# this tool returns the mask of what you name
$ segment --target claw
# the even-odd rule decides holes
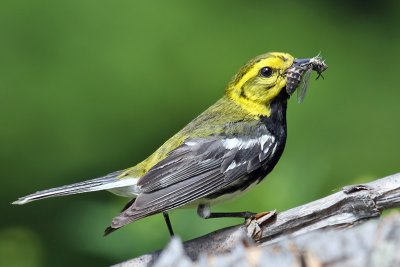
[[[262,237],[262,226],[273,217],[277,216],[276,215],[276,210],[273,211],[257,213],[246,220],[244,227],[245,227],[246,234],[255,241],[259,241]]]

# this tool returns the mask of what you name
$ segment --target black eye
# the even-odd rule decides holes
[[[261,67],[260,73],[262,76],[267,78],[272,76],[273,72],[272,68],[268,67],[263,67],[262,69]]]

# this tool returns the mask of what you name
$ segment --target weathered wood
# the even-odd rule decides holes
[[[269,245],[248,246],[238,243],[233,249],[226,253],[217,255],[201,255],[196,261],[192,261],[186,254],[182,244],[179,239],[172,239],[153,267],[184,267],[237,267],[241,266],[274,267],[293,267],[297,266],[312,267],[321,267],[325,266],[334,267],[381,267],[400,266],[400,212],[394,216],[390,216],[383,219],[370,221],[355,227],[342,229],[319,229],[297,237],[287,236],[280,241]]]
[[[388,209],[396,207],[400,207],[400,173],[362,185],[348,186],[340,191],[326,197],[272,216],[265,216],[249,221],[244,225],[239,225],[222,229],[204,236],[185,242],[184,247],[185,253],[190,259],[195,260],[202,254],[207,255],[217,255],[233,249],[239,243],[243,240],[248,240],[245,242],[255,242],[259,245],[264,246],[284,240],[289,236],[292,238],[304,234],[320,229],[329,228],[341,228],[354,225],[367,219],[379,217],[382,211]],[[161,252],[155,252],[115,265],[124,267],[137,266],[147,266],[155,261]]]

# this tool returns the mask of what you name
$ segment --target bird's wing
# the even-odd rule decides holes
[[[222,175],[224,181],[229,183],[237,178],[258,168],[263,161],[268,157],[274,142],[274,137],[270,135],[264,135],[260,137],[250,138],[236,138],[220,139],[202,138],[189,140],[185,142],[179,147],[174,150],[163,160],[157,164],[139,180],[138,185],[142,192],[147,193],[159,190],[210,171],[214,173]]]
[[[135,220],[157,213],[175,208],[211,194],[232,183],[241,177],[257,169],[270,156],[276,145],[275,138],[267,132],[265,134],[247,138],[234,137],[222,139],[217,137],[211,138],[200,138],[188,140],[174,150],[163,160],[158,163],[139,180],[138,185],[142,192],[131,207],[113,220],[112,227],[117,228]]]

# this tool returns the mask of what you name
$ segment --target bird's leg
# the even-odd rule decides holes
[[[164,219],[167,225],[168,229],[169,232],[171,237],[175,235],[174,234],[170,220],[169,216],[167,212],[163,212]]]
[[[222,212],[212,213],[209,205],[201,204],[198,207],[197,212],[199,216],[205,219],[215,218],[232,217],[237,217],[247,219],[252,217],[256,215],[258,213],[248,212]]]

